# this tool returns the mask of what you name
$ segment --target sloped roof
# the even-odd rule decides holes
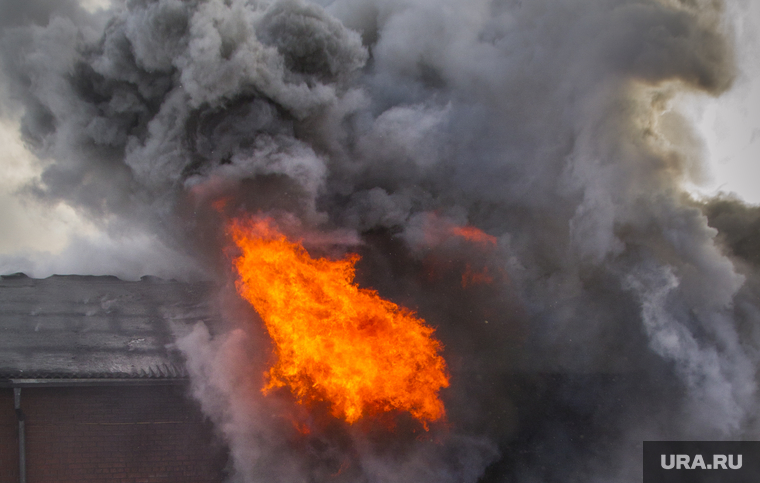
[[[187,377],[181,355],[173,346],[176,335],[184,333],[198,321],[209,321],[213,315],[209,301],[213,286],[207,283],[184,283],[148,278],[135,282],[124,281],[115,277],[87,276],[54,276],[44,279],[33,279],[21,274],[0,276],[0,380],[25,379],[178,379]]]

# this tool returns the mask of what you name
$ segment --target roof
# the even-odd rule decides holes
[[[209,300],[214,287],[208,283],[184,283],[147,277],[135,282],[124,281],[114,277],[90,276],[54,276],[44,279],[32,279],[23,274],[0,276],[0,380],[50,380],[54,379],[79,380],[175,380],[187,377],[182,356],[172,345],[177,335],[185,333],[198,321],[208,321],[213,317]]]

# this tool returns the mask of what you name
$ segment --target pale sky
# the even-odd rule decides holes
[[[698,195],[713,196],[719,192],[733,193],[749,204],[760,205],[760,2],[753,0],[734,0],[728,2],[730,15],[735,31],[738,61],[740,72],[731,90],[716,99],[700,96],[687,96],[678,108],[692,121],[707,146],[707,165],[711,179],[701,186],[689,186],[690,190]]]
[[[18,125],[16,121],[0,119],[0,180],[0,204],[3,208],[0,212],[0,226],[4,227],[0,236],[0,253],[11,253],[37,251],[59,252],[65,248],[71,233],[93,232],[94,228],[67,205],[45,206],[22,194],[24,186],[38,177],[41,171],[41,162],[26,149],[18,133]]]

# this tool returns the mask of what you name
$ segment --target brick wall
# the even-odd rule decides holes
[[[195,404],[186,397],[186,387],[174,385],[153,386],[80,387],[64,388],[22,388],[21,406],[26,416],[27,483],[127,482],[132,483],[163,482],[202,483],[223,481],[222,469],[226,461],[226,450],[213,436],[212,429]],[[9,404],[13,427],[12,438],[8,438],[7,428],[3,426],[2,440],[10,439],[16,444],[12,391],[10,399],[3,397],[0,401],[4,406],[0,411],[0,423],[4,422],[6,408]],[[15,479],[0,479],[0,483],[17,481],[17,473],[14,468]],[[0,475],[7,474],[4,467]]]
[[[18,447],[17,430],[18,424],[14,408],[13,389],[0,388],[0,483],[18,483]]]

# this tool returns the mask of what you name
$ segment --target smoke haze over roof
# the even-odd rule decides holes
[[[227,303],[228,328],[215,330],[201,326],[180,342],[195,382],[195,393],[231,448],[237,481],[321,481],[347,464],[346,481],[476,481],[483,475],[497,481],[640,481],[638,442],[644,439],[757,439],[757,375],[760,311],[756,253],[739,239],[758,218],[754,210],[728,198],[709,206],[692,201],[682,186],[703,176],[703,147],[693,125],[671,106],[682,91],[718,95],[730,88],[737,72],[722,2],[711,0],[454,1],[442,0],[229,1],[130,0],[90,14],[73,1],[8,3],[2,5],[3,115],[19,119],[24,143],[39,160],[39,176],[22,188],[27,198],[53,207],[63,203],[108,237],[59,254],[58,267],[139,276],[138,269],[169,277],[231,280],[224,228],[225,217],[264,212],[288,221],[327,251],[356,250],[363,256],[356,273],[362,283],[415,310],[438,329],[453,376],[447,398],[452,429],[435,437],[387,444],[350,429],[326,435],[307,449],[296,448],[278,411],[285,402],[261,397],[258,374],[267,345],[251,309]],[[450,235],[452,227],[476,226],[496,242],[486,244]],[[0,266],[15,271],[44,267],[47,262],[5,257]],[[554,466],[516,456],[520,449],[558,461]],[[535,379],[545,373],[565,374],[566,380]],[[518,382],[503,376],[530,373]]]

